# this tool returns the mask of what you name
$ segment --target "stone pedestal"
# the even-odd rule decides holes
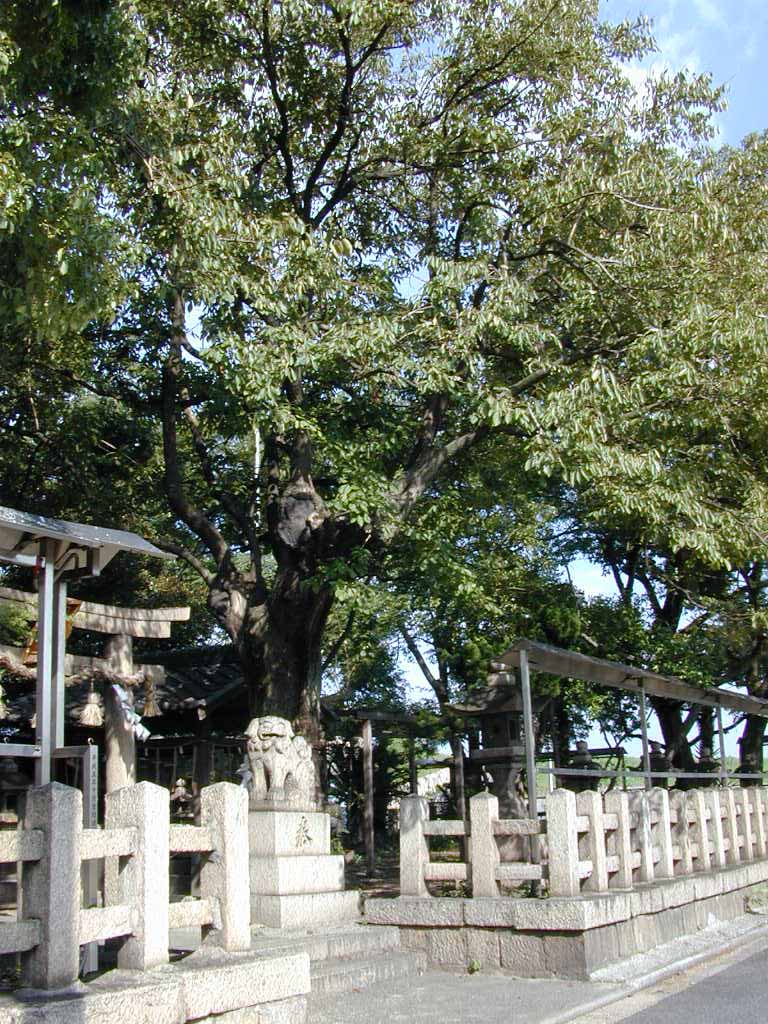
[[[324,812],[287,810],[252,809],[249,814],[251,924],[279,928],[299,929],[333,925],[354,920],[358,917],[359,892],[344,890],[344,858],[330,853],[330,816]]]

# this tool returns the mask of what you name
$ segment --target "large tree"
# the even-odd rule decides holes
[[[644,26],[602,24],[589,0],[449,1],[352,0],[334,3],[189,0],[180,16],[158,0],[93,0],[89,3],[8,0],[0,14],[3,155],[2,336],[19,364],[42,363],[53,394],[90,392],[154,428],[164,456],[156,482],[169,506],[166,541],[206,582],[211,610],[238,650],[255,710],[285,713],[312,735],[317,729],[322,637],[340,580],[370,575],[415,505],[493,450],[546,471],[562,463],[575,478],[623,479],[628,503],[652,500],[706,539],[709,512],[695,472],[668,437],[647,436],[644,420],[712,373],[716,338],[704,352],[681,331],[710,280],[695,247],[719,232],[720,204],[686,147],[707,133],[707,114],[719,102],[705,78],[661,77],[639,96],[620,66],[652,45]],[[40,440],[27,392],[9,383],[5,419],[32,446]],[[614,417],[629,404],[633,410],[617,431]],[[680,499],[668,481],[679,465]],[[700,277],[679,286],[692,267]]]

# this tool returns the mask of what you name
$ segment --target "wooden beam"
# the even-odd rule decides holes
[[[671,676],[663,676],[644,669],[608,661],[525,639],[519,641],[492,663],[492,668],[503,670],[511,666],[519,666],[521,653],[526,652],[531,670],[595,683],[599,685],[636,692],[643,686],[647,695],[663,697],[679,701],[724,708],[768,718],[768,700],[739,694],[716,687],[705,689],[690,684]]]
[[[385,711],[381,711],[373,709],[361,709],[354,712],[353,717],[362,721],[377,721],[397,723],[413,725],[413,716],[394,714]]]
[[[520,744],[503,747],[489,747],[470,752],[466,759],[479,764],[501,762],[516,758],[522,758],[525,754],[525,746]]]

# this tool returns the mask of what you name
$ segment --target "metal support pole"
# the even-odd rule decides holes
[[[519,652],[524,724],[524,735],[526,755],[526,777],[528,797],[529,817],[534,820],[538,820],[538,812],[536,786],[535,741],[533,721],[528,655],[526,649]]]
[[[35,776],[36,786],[42,786],[51,781],[51,759],[54,746],[51,733],[52,713],[52,684],[54,645],[53,639],[54,621],[54,575],[55,541],[47,540],[40,545],[44,563],[39,577],[37,643],[36,697],[35,705],[36,723],[36,741],[40,749],[40,755],[35,764]]]
[[[648,736],[647,731],[647,715],[645,694],[645,690],[642,685],[639,691],[640,713],[640,717],[643,752],[643,768],[645,784],[645,789],[650,790],[653,786],[653,782],[651,773]]]
[[[370,719],[365,719],[362,724],[364,783],[364,837],[367,873],[371,877],[375,868],[373,776],[373,758],[372,725]]]
[[[720,771],[719,773],[722,787],[727,784],[727,774],[725,744],[725,737],[722,719],[722,709],[719,703],[716,707],[716,713],[718,732],[720,756]]]
[[[67,585],[65,581],[54,580],[52,607],[52,648],[50,729],[53,748],[58,749],[64,745],[65,666],[67,599]]]

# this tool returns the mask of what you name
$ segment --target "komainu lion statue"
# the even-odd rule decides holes
[[[295,736],[290,721],[274,716],[265,716],[251,721],[245,733],[247,740],[247,756],[251,778],[250,802],[252,806],[286,806],[304,809],[315,807],[315,773],[311,748],[302,736]]]

